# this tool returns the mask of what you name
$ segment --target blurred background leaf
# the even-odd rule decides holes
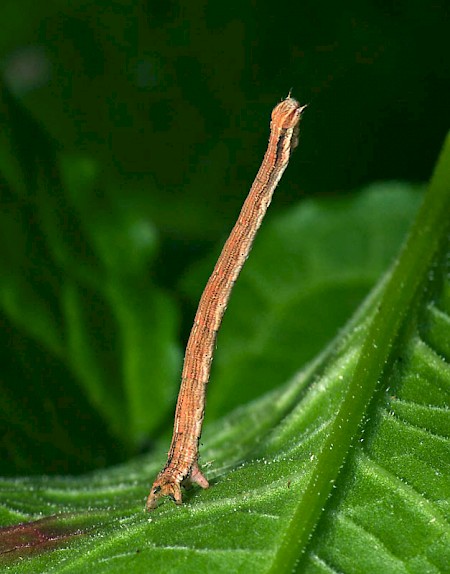
[[[385,183],[371,186],[354,196],[320,202],[313,200],[303,201],[261,228],[251,255],[233,292],[232,302],[225,316],[218,340],[217,358],[212,371],[213,383],[208,390],[207,420],[214,418],[266,392],[289,379],[299,366],[314,358],[337,332],[380,276],[396,253],[413,218],[421,197],[418,187],[397,183]],[[199,299],[198,287],[205,284],[217,254],[213,253],[209,261],[200,263],[184,280],[185,289],[192,294],[192,302]]]
[[[265,150],[270,109],[292,88],[294,97],[310,105],[302,124],[301,144],[278,191],[268,217],[274,220],[263,246],[296,223],[296,203],[302,196],[340,194],[379,180],[427,181],[449,123],[450,73],[447,54],[449,13],[445,2],[352,2],[344,7],[331,2],[276,5],[266,3],[140,2],[72,1],[38,3],[27,0],[4,0],[0,7],[0,72],[0,147],[1,225],[0,272],[1,417],[0,472],[4,474],[43,472],[78,472],[120,460],[149,445],[162,431],[169,432],[183,350],[207,269],[195,271],[196,262],[209,261],[232,225]],[[275,295],[281,271],[301,280],[304,274],[293,262],[303,263],[293,243],[283,255],[285,264],[263,280],[272,269],[264,254],[253,253],[255,264],[233,301],[242,329],[234,341],[236,319],[230,318],[219,341],[216,385],[211,386],[211,416],[217,416],[238,402],[224,390],[225,354],[235,349],[227,380],[236,380],[240,368],[245,380],[275,339],[281,343],[268,360],[272,365],[282,357],[289,338],[280,325],[286,320],[297,332],[310,325],[308,312],[314,293],[302,294],[305,304],[271,314],[240,316],[250,284]],[[275,385],[331,338],[395,251],[380,245],[376,270],[350,289],[344,289],[317,332],[308,331],[297,363],[284,361]],[[267,389],[257,379],[244,383],[247,398]],[[242,361],[238,358],[249,337],[256,353]],[[351,254],[362,265],[365,245]],[[405,220],[412,216],[416,202],[411,201]],[[325,249],[335,244],[331,238],[322,242]],[[388,222],[391,204],[381,216]],[[393,234],[401,240],[401,225]]]
[[[175,338],[177,312],[170,298],[154,284],[150,273],[158,248],[157,230],[142,213],[142,206],[132,198],[107,192],[94,162],[83,158],[57,155],[55,144],[37,122],[19,107],[4,89],[3,117],[13,125],[15,114],[22,114],[22,123],[27,122],[26,139],[32,135],[40,144],[31,150],[19,129],[9,147],[5,144],[5,157],[14,148],[25,177],[21,193],[6,173],[3,187],[1,221],[2,242],[0,302],[4,314],[5,362],[8,366],[1,385],[8,400],[2,402],[3,472],[68,472],[119,460],[140,448],[163,420],[167,409],[172,406],[180,357]],[[36,456],[37,443],[43,447]]]

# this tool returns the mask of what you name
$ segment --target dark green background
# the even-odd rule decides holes
[[[39,224],[18,190],[21,176],[30,197],[35,186],[47,190],[36,197],[42,211],[53,212],[55,200],[62,215],[67,208],[57,167],[59,158],[76,157],[94,161],[100,174],[91,198],[96,210],[99,194],[105,203],[105,217],[126,197],[152,225],[156,238],[155,259],[147,266],[147,280],[170,296],[179,314],[175,333],[180,351],[184,345],[196,305],[178,286],[188,267],[208,254],[228,232],[260,162],[267,140],[270,109],[292,89],[292,95],[309,105],[302,122],[300,146],[276,196],[269,218],[307,195],[344,194],[372,181],[393,179],[427,181],[450,121],[449,2],[266,2],[48,2],[3,0],[0,6],[0,59],[2,75],[2,162],[1,185],[3,214],[18,203],[29,231],[28,258],[57,284],[63,271],[52,267],[40,242]],[[80,471],[127,457],[138,448],[114,437],[62,366],[36,338],[30,338],[8,313],[2,313],[0,339],[2,366],[2,473]],[[3,222],[1,254],[5,271],[19,256],[18,239]],[[57,434],[56,418],[63,412],[60,423],[76,442],[69,454],[65,446],[46,445],[46,437]],[[77,221],[68,221],[74,250],[95,265],[89,245],[78,240]],[[92,323],[107,331],[109,323],[101,303],[89,298]],[[165,413],[147,439],[170,427],[170,407]],[[45,291],[50,306],[59,307],[58,293]],[[82,449],[95,432],[96,452]],[[14,157],[19,161],[19,172],[7,173]]]
[[[450,83],[448,35],[450,22],[448,3],[419,1],[385,2],[212,3],[208,2],[31,2],[5,0],[0,10],[2,29],[0,44],[3,69],[23,104],[63,150],[91,154],[100,161],[115,185],[143,189],[150,195],[149,204],[166,236],[175,239],[180,234],[211,238],[227,231],[254,175],[267,141],[269,110],[291,89],[294,96],[310,106],[304,120],[301,152],[287,175],[283,195],[277,198],[275,210],[306,193],[327,193],[351,189],[375,180],[397,178],[422,181],[428,179],[450,117],[448,98]],[[23,85],[10,77],[21,72],[17,57],[33,59],[32,48],[48,63],[41,86]],[[199,209],[209,217],[189,222]]]

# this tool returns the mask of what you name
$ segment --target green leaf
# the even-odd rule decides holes
[[[157,233],[147,218],[142,215],[143,207],[131,198],[112,192],[106,195],[99,186],[96,166],[84,158],[66,158],[63,167],[66,193],[76,207],[83,230],[98,260],[98,267],[88,270],[74,267],[70,251],[72,243],[62,257],[68,277],[75,275],[73,285],[68,280],[63,297],[68,319],[70,350],[69,355],[72,365],[91,400],[109,421],[120,439],[128,438],[130,443],[139,445],[164,418],[172,402],[181,356],[174,339],[176,322],[175,310],[170,299],[149,280],[148,267],[157,254]],[[103,361],[99,361],[99,326],[90,324],[92,317],[101,317],[103,338],[111,348]],[[115,340],[109,341],[108,333],[114,334]],[[55,222],[56,234],[60,226]],[[61,248],[61,241],[54,241]]]
[[[10,137],[0,137],[0,171],[4,166],[2,193],[2,208],[0,212],[0,303],[2,372],[1,391],[4,398],[0,406],[2,437],[0,463],[1,473],[76,472],[118,461],[137,452],[172,411],[182,353],[176,343],[177,313],[173,300],[152,281],[151,270],[159,251],[157,230],[146,213],[141,198],[108,189],[97,164],[86,157],[59,156],[49,136],[7,91],[0,102],[0,115]],[[43,440],[41,456],[35,457],[35,443]],[[96,448],[89,445],[91,436],[98,438]],[[21,396],[14,392],[20,382]]]
[[[208,392],[207,418],[211,419],[280,385],[305,363],[313,358],[335,335],[362,300],[394,257],[421,200],[418,186],[392,182],[373,185],[350,199],[320,201],[307,200],[263,226],[256,240],[254,249],[235,287],[218,339],[218,352],[213,364],[212,384]],[[199,300],[201,290],[215,262],[209,258],[184,279],[183,285],[194,303]]]
[[[211,483],[211,489],[186,492],[184,506],[176,507],[168,500],[150,515],[142,510],[151,481],[164,459],[165,443],[158,446],[159,455],[142,457],[122,466],[76,478],[3,479],[0,483],[2,523],[12,525],[0,532],[0,554],[5,571],[78,573],[179,572],[187,569],[202,572],[291,572],[295,564],[300,572],[445,572],[450,559],[450,465],[449,416],[450,374],[448,344],[450,337],[450,243],[448,239],[448,214],[450,210],[450,142],[449,138],[413,228],[398,258],[335,341],[290,382],[205,428],[202,464]]]

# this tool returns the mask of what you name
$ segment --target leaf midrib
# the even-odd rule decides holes
[[[450,134],[445,143],[423,203],[398,259],[387,282],[375,314],[368,328],[361,350],[360,357],[349,383],[348,389],[342,401],[308,484],[295,509],[269,571],[270,573],[291,572],[298,562],[320,517],[359,428],[390,354],[401,324],[435,255],[449,222],[446,216],[450,211],[450,192],[447,188],[447,175],[450,171]]]

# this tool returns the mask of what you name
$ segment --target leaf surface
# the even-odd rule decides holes
[[[450,209],[450,143],[449,139],[406,244],[391,267],[334,342],[298,373],[291,381],[204,428],[201,462],[212,485],[208,491],[190,490],[181,508],[166,501],[150,515],[143,511],[144,500],[152,479],[163,463],[166,444],[161,442],[155,455],[138,458],[124,465],[81,477],[4,479],[0,482],[1,522],[9,528],[0,533],[1,553],[5,571],[74,573],[179,572],[188,569],[203,572],[291,572],[296,565],[300,572],[444,572],[449,562],[449,455],[450,321],[450,250],[447,215]],[[18,560],[10,541],[23,531],[34,540],[34,527],[43,529],[40,545],[36,544],[25,560]],[[45,517],[49,521],[10,529],[12,525]],[[50,533],[57,532],[51,552],[46,544]]]

